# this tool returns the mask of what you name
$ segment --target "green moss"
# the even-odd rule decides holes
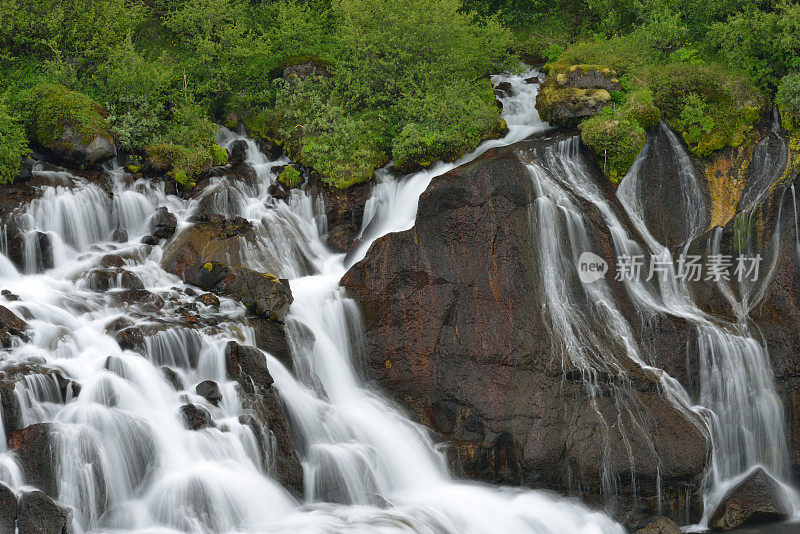
[[[211,153],[212,161],[215,166],[218,166],[227,164],[229,156],[228,151],[222,147],[216,144],[212,144],[210,148]]]
[[[612,183],[617,184],[633,163],[644,146],[645,140],[645,133],[643,127],[635,121],[623,119],[621,120],[601,114],[585,121],[580,125],[581,137],[584,143],[592,149],[602,163],[602,168],[605,175]]]
[[[290,165],[285,167],[278,177],[277,181],[287,188],[291,189],[296,187],[300,185],[301,181],[301,175],[299,171],[293,166]]]
[[[204,147],[189,147],[167,143],[144,147],[148,161],[154,168],[162,172],[171,170],[170,174],[175,181],[187,188],[193,188],[197,178],[213,166],[212,152]]]
[[[25,92],[21,100],[21,106],[32,137],[43,146],[51,146],[59,140],[67,128],[74,130],[86,144],[96,137],[111,137],[111,132],[105,118],[105,112],[99,104],[83,93],[72,91],[59,84],[41,83]]]

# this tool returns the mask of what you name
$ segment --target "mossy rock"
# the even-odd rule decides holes
[[[571,87],[557,87],[553,85],[545,85],[541,90],[537,99],[536,106],[542,120],[559,125],[574,125],[581,119],[598,114],[603,108],[612,103],[611,93],[604,89],[583,89]]]
[[[297,187],[301,184],[302,178],[300,173],[295,167],[291,165],[287,165],[282,171],[277,178],[278,182],[288,189],[291,189]]]

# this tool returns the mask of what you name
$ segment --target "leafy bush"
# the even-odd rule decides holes
[[[612,114],[601,114],[587,120],[580,124],[581,137],[584,143],[592,149],[602,161],[603,172],[614,184],[618,183],[633,163],[644,146],[645,140],[645,129],[635,121],[617,118]]]
[[[11,115],[5,105],[0,102],[0,184],[5,184],[12,183],[19,174],[20,166],[22,160],[30,151],[28,147],[27,140],[23,126]]]
[[[784,77],[779,84],[776,97],[776,101],[780,110],[784,125],[789,130],[795,130],[800,124],[800,73],[794,73]]]

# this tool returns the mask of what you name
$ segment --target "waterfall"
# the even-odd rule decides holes
[[[399,178],[381,170],[366,210],[358,248],[348,255],[332,253],[323,238],[327,228],[319,198],[296,188],[284,202],[273,199],[268,190],[276,181],[275,168],[287,161],[270,161],[250,138],[223,129],[219,140],[224,146],[243,139],[252,179],[237,180],[223,174],[210,179],[198,200],[182,200],[146,179],[133,180],[116,162],[107,168],[107,189],[74,176],[64,177],[72,186],[51,186],[27,208],[24,231],[49,235],[55,249],[52,268],[26,270],[22,276],[1,256],[2,286],[20,298],[2,304],[27,320],[31,339],[9,349],[0,365],[37,364],[82,385],[78,397],[57,398],[48,377],[25,380],[16,386],[24,422],[45,422],[53,445],[48,451],[54,464],[53,491],[58,500],[74,509],[74,532],[453,532],[503,532],[621,534],[625,531],[603,514],[549,493],[452,481],[442,455],[425,428],[408,420],[378,393],[363,386],[355,367],[363,330],[356,305],[344,296],[338,282],[348,266],[362,257],[375,238],[414,224],[418,199],[433,177],[476,157],[492,147],[505,146],[546,128],[533,109],[537,86],[524,83],[525,76],[495,76],[494,82],[510,82],[515,94],[502,99],[510,132],[502,139],[487,142],[463,159]],[[301,498],[291,494],[274,479],[270,445],[266,447],[268,458],[262,462],[255,433],[240,422],[244,410],[235,383],[225,375],[225,346],[229,340],[255,345],[255,331],[246,324],[243,306],[223,297],[213,327],[198,328],[180,321],[180,313],[194,302],[188,287],[159,266],[164,247],[139,244],[157,207],[166,206],[178,217],[178,229],[187,228],[205,200],[228,217],[242,216],[253,224],[255,239],[242,241],[242,264],[289,278],[295,299],[286,322],[296,375],[270,353],[263,353],[291,421],[304,470],[306,494]],[[156,313],[147,303],[120,302],[117,289],[93,293],[83,279],[109,255],[116,255],[163,304]],[[0,453],[0,480],[20,492],[27,484],[15,453]],[[204,407],[216,425],[191,431],[182,422],[179,408],[187,402]],[[133,325],[144,334],[143,342],[119,344],[111,328],[112,324]],[[215,405],[196,393],[194,385],[207,380],[218,382],[222,399]],[[111,242],[116,228],[127,230],[128,242]]]

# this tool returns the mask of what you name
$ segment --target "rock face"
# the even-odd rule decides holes
[[[83,138],[75,129],[67,127],[64,131],[60,138],[48,146],[59,158],[82,165],[92,165],[106,161],[116,156],[117,152],[113,139],[100,136],[97,136],[87,142]]]
[[[71,530],[72,513],[70,509],[55,502],[41,491],[31,491],[23,494],[19,501],[19,513],[17,526],[20,533],[31,534],[69,534]]]
[[[712,529],[726,531],[753,524],[778,521],[787,518],[792,512],[791,506],[787,500],[779,483],[770,476],[761,468],[757,468],[727,494],[711,515],[708,524]]]
[[[601,66],[573,65],[561,70],[551,72],[546,81],[541,88],[536,103],[536,107],[542,119],[553,124],[572,125],[579,119],[595,115],[606,106],[612,103],[610,91],[620,91],[621,87],[614,71]]]
[[[656,511],[657,476],[673,495],[662,502],[666,514],[686,523],[685,510],[691,508],[691,519],[699,519],[695,504],[709,448],[699,424],[660,395],[657,378],[623,358],[630,384],[619,384],[606,376],[603,396],[590,399],[579,374],[571,373],[552,357],[553,343],[543,317],[535,245],[531,242],[530,211],[535,195],[529,173],[517,152],[530,152],[545,141],[532,141],[489,152],[474,162],[435,179],[421,198],[415,228],[378,239],[367,254],[342,280],[363,311],[367,344],[364,371],[397,399],[418,420],[436,430],[451,446],[450,462],[456,472],[483,480],[552,488],[563,492],[580,493],[588,501],[599,502],[604,475],[617,481],[620,501],[630,500],[634,471],[640,509],[617,508],[616,516],[629,522]],[[598,223],[588,229],[597,250],[613,251],[608,230]],[[630,418],[637,411],[638,429]]]
[[[228,378],[237,381],[244,412],[239,421],[251,426],[258,441],[262,455],[262,466],[280,482],[297,495],[302,495],[303,472],[299,460],[291,444],[291,434],[287,418],[277,393],[272,386],[273,380],[269,372],[264,355],[257,349],[230,341],[227,345],[225,351],[226,366]],[[270,435],[276,446],[270,446]]]

